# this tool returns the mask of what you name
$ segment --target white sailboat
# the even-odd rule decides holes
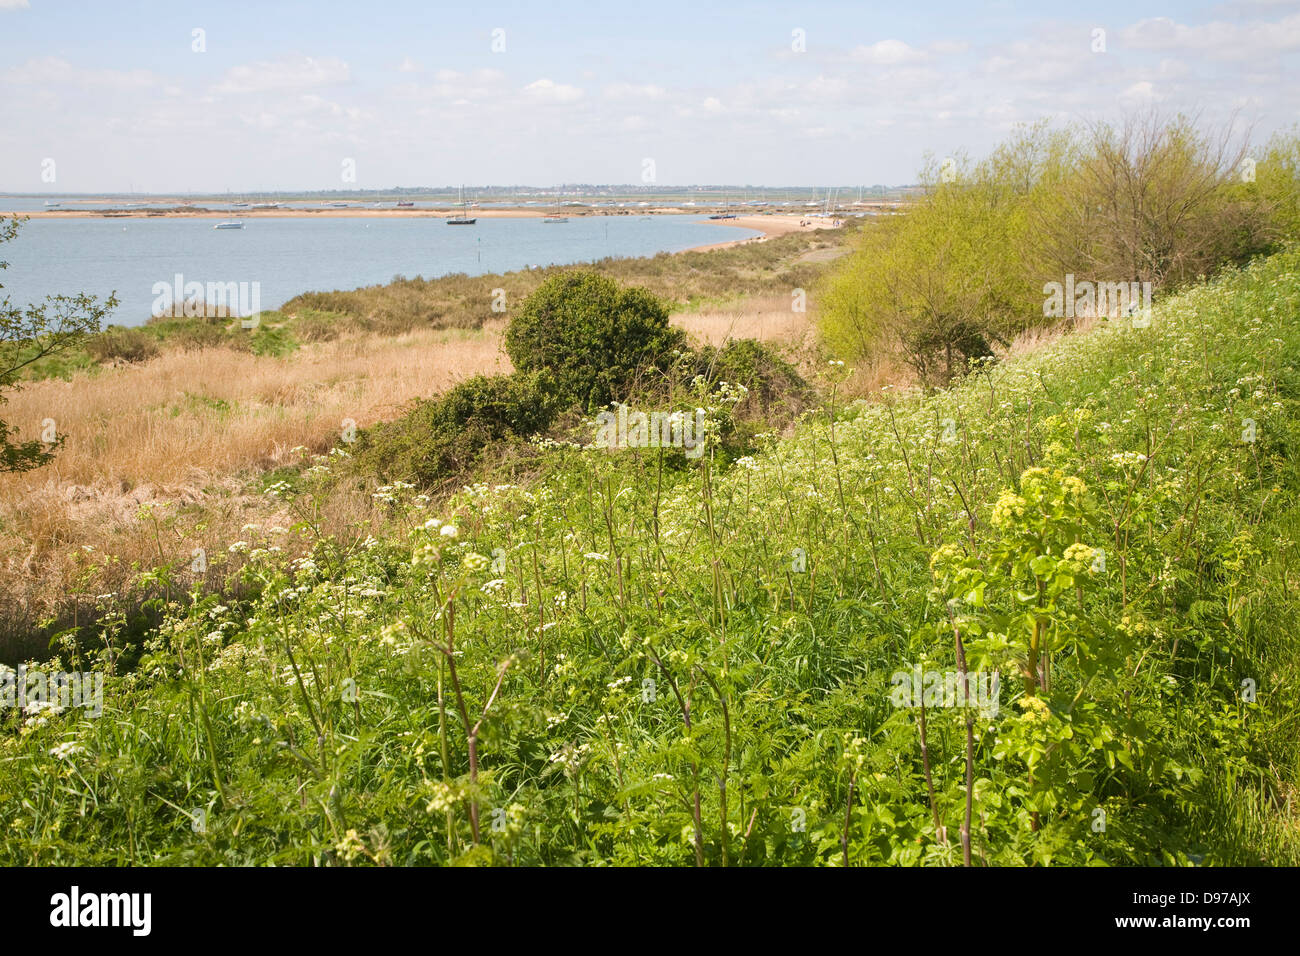
[[[446,224],[451,225],[474,225],[477,221],[475,217],[470,217],[466,214],[467,208],[464,201],[463,190],[463,184],[460,191],[460,201],[459,205],[463,208],[460,215],[451,217],[445,220]]]

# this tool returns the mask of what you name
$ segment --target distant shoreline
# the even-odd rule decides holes
[[[265,218],[391,218],[404,217],[427,218],[445,218],[463,212],[459,207],[418,209],[398,208],[331,208],[313,209],[291,208],[222,210],[203,207],[188,209],[170,207],[165,209],[121,208],[103,209],[57,209],[22,211],[0,211],[0,216],[6,217],[14,215],[36,219],[85,218],[131,219],[190,218],[246,219]],[[553,215],[549,211],[525,209],[470,209],[470,215],[481,218],[538,218]]]
[[[793,233],[824,229],[837,228],[834,220],[794,215],[769,215],[739,216],[735,219],[711,221],[706,223],[756,230],[764,234],[760,236],[708,244],[694,247],[682,251],[687,252],[706,251],[729,248],[753,242],[760,242],[768,239]]]
[[[405,218],[442,219],[461,212],[460,208],[432,209],[384,208],[333,208],[311,209],[292,208],[224,210],[199,207],[189,210],[172,207],[165,209],[59,209],[20,211],[0,211],[0,217],[19,216],[35,219],[186,219],[253,220],[261,218]],[[693,246],[680,252],[695,252],[723,249],[797,232],[835,227],[832,220],[789,214],[742,215],[726,220],[707,220],[701,224],[732,226],[759,231],[761,236]],[[648,209],[582,212],[557,212],[568,219],[651,215],[660,216],[699,216],[708,214],[706,210],[691,210],[678,207],[661,207]],[[473,208],[468,211],[471,216],[488,219],[536,219],[558,215],[555,211],[550,209],[508,208],[487,209]]]

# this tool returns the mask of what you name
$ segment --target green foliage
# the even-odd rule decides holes
[[[842,358],[872,361],[892,354],[909,364],[925,386],[943,385],[1023,330],[1062,320],[1044,305],[1047,283],[1132,283],[1149,283],[1153,294],[1170,293],[1220,269],[1278,249],[1283,239],[1298,237],[1297,212],[1300,208],[1300,166],[1295,135],[1275,137],[1247,183],[1245,147],[1233,147],[1231,128],[1218,135],[1202,133],[1185,116],[1167,120],[1152,113],[1115,124],[1052,131],[1044,123],[1022,129],[976,166],[952,157],[940,167],[931,160],[921,175],[927,196],[904,215],[865,228],[857,247],[827,279],[820,327],[827,344]],[[1093,302],[1068,315],[1119,318],[1122,304],[1108,301],[1103,309]]]
[[[102,363],[114,362],[132,363],[146,361],[160,353],[156,338],[143,329],[115,326],[111,326],[87,341],[86,348],[95,361]]]
[[[471,484],[439,502],[396,480],[376,490],[372,521],[349,540],[320,534],[321,483],[353,477],[338,456],[271,486],[311,549],[280,554],[285,538],[253,529],[234,543],[246,605],[194,588],[191,600],[167,607],[136,670],[114,672],[116,630],[93,660],[65,647],[48,669],[96,668],[107,678],[103,717],[50,708],[0,712],[0,863],[28,865],[152,863],[318,865],[958,865],[1103,864],[1293,864],[1300,860],[1289,796],[1300,776],[1300,657],[1296,576],[1300,514],[1300,251],[1290,251],[1164,300],[1147,328],[1103,324],[929,394],[914,391],[805,417],[792,434],[727,467],[717,442],[689,468],[666,469],[657,450],[540,449],[530,486]],[[946,699],[898,706],[895,678],[916,668],[944,673],[998,672],[1003,679],[986,712]],[[438,413],[438,424],[488,419],[508,434],[528,404],[517,382],[485,380]]]
[[[731,410],[729,418],[734,431],[728,436],[728,450],[741,455],[753,450],[755,435],[763,432],[780,431],[817,403],[817,393],[790,362],[786,361],[773,347],[755,339],[731,339],[720,347],[707,346],[683,353],[673,372],[678,387],[683,388],[695,382],[697,377],[710,388],[726,385],[744,387],[745,395]]]
[[[282,326],[269,324],[263,320],[249,337],[249,348],[256,356],[283,357],[298,349],[298,343],[292,334]]]
[[[393,422],[376,425],[360,434],[356,450],[360,467],[386,478],[418,482],[425,485],[437,484],[472,470],[489,452],[504,443],[519,443],[549,427],[562,406],[556,394],[554,378],[547,371],[506,376],[477,376],[457,385],[440,397],[420,403],[412,411]]]
[[[526,299],[506,330],[504,346],[517,370],[527,373],[549,370],[555,377],[558,399],[563,405],[579,404],[590,410],[622,398],[639,378],[667,370],[673,352],[685,346],[685,333],[668,325],[669,313],[666,305],[644,289],[619,287],[619,283],[591,271],[572,271],[546,281]]]
[[[1300,236],[1300,127],[1293,127],[1287,131],[1276,133],[1265,146],[1253,166],[1254,180],[1239,187],[1244,196],[1261,204],[1268,210],[1273,222],[1273,233],[1270,238],[1275,239]]]

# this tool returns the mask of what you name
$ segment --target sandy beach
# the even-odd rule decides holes
[[[768,215],[741,216],[730,220],[710,220],[709,224],[725,225],[755,230],[762,232],[762,236],[703,245],[684,251],[703,251],[727,248],[751,242],[756,242],[796,232],[835,228],[840,224],[840,220],[816,218],[796,215]]]

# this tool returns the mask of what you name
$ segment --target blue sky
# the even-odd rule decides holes
[[[34,192],[235,190],[640,181],[650,159],[658,184],[896,184],[914,181],[925,153],[982,155],[1018,123],[1046,117],[1056,123],[1114,117],[1149,107],[1197,112],[1208,124],[1236,115],[1257,141],[1300,120],[1300,52],[1300,0],[1247,0],[1207,3],[1132,2],[622,3],[234,2],[209,3],[0,0],[0,190]],[[56,182],[41,180],[50,158]]]

